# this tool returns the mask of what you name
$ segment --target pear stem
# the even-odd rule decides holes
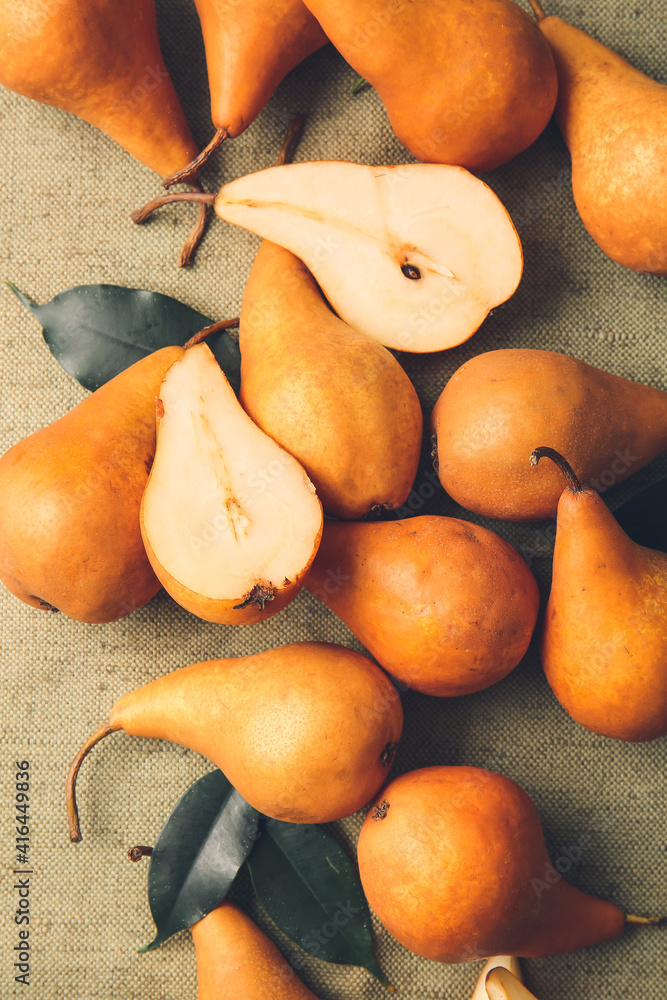
[[[543,8],[539,0],[528,0],[536,19],[539,22],[547,17],[546,13]]]
[[[76,797],[76,782],[79,770],[83,761],[91,749],[106,736],[115,731],[108,721],[98,729],[84,744],[78,752],[71,765],[67,776],[66,789],[66,802],[69,830],[69,838],[72,843],[76,843],[82,840],[80,829]]]
[[[141,224],[145,222],[155,210],[165,205],[177,202],[195,202],[210,205],[214,204],[216,195],[212,193],[192,191],[192,192],[172,193],[155,198],[140,209],[136,210],[131,213],[131,220],[137,224]]]
[[[153,853],[153,848],[149,846],[138,845],[130,848],[127,852],[128,857],[131,861],[136,863],[144,857],[150,857]]]
[[[178,183],[191,183],[198,173],[201,167],[207,162],[210,157],[221,145],[224,140],[230,137],[226,129],[222,128],[217,130],[212,139],[193,161],[180,170],[173,173],[164,178],[162,184],[166,189]]]
[[[179,267],[190,266],[193,262],[195,253],[205,233],[208,221],[208,203],[202,202],[199,206],[196,221],[186,241],[183,246],[180,254],[178,263]],[[196,193],[204,193],[201,185],[198,181],[193,180],[190,185]]]
[[[291,162],[292,158],[303,128],[304,120],[303,116],[297,114],[290,116],[286,134],[281,145],[277,158],[275,162],[275,166],[280,166]]]
[[[663,926],[667,925],[667,916],[659,917],[647,917],[631,914],[625,914],[625,923],[630,925],[655,926]]]
[[[573,469],[564,457],[554,449],[546,446],[537,448],[533,451],[530,457],[530,465],[537,466],[541,458],[548,457],[553,461],[568,480],[569,489],[574,493],[582,493],[584,489],[581,485]]]
[[[237,316],[236,318],[217,322],[209,325],[193,335],[185,344],[184,347],[186,350],[202,342],[209,336],[219,331],[231,328],[238,327],[240,320]]]

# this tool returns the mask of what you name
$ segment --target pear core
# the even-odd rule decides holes
[[[301,575],[314,554],[322,522],[321,507],[312,484],[299,464],[254,424],[241,407],[207,345],[194,346],[167,372],[158,401],[158,443],[154,465],[143,500],[143,529],[157,564],[173,579],[196,594],[212,600],[245,600],[257,587],[267,591],[282,589]]]

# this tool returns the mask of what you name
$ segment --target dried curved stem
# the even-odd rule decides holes
[[[206,205],[213,205],[216,197],[214,193],[200,192],[194,191],[190,192],[173,193],[160,196],[154,199],[141,208],[132,212],[130,218],[137,224],[141,224],[147,221],[154,211],[165,205],[171,204],[175,202],[187,202],[202,203]]]
[[[655,926],[667,926],[667,916],[657,917],[647,917],[631,914],[625,914],[625,923],[630,925]]]
[[[292,161],[293,154],[295,149],[303,127],[304,119],[302,115],[296,114],[290,117],[287,131],[280,148],[279,153],[275,162],[275,166],[283,165]]]
[[[72,843],[80,842],[82,838],[80,831],[78,812],[76,800],[76,782],[79,770],[83,761],[91,749],[106,736],[115,731],[108,721],[96,731],[84,744],[78,752],[71,765],[67,776],[66,789],[66,802],[69,830],[69,838]]]
[[[178,263],[179,267],[190,266],[194,260],[194,256],[206,230],[209,215],[208,211],[209,207],[207,202],[200,202],[196,221],[189,235],[182,248]],[[190,185],[195,193],[204,193],[202,186],[198,181],[192,181]]]
[[[554,449],[546,446],[537,448],[533,451],[530,457],[530,464],[536,466],[539,462],[541,458],[546,457],[550,458],[567,478],[570,490],[574,493],[578,493],[583,492],[583,488],[580,483],[573,469],[564,457]]]
[[[533,12],[535,17],[538,22],[542,20],[547,17],[546,13],[541,5],[540,0],[528,0]]]
[[[222,128],[217,130],[212,139],[193,161],[180,170],[173,173],[164,178],[162,184],[166,189],[178,183],[187,183],[192,184],[196,177],[201,167],[207,162],[210,157],[221,145],[223,141],[230,136],[226,129]]]
[[[238,317],[231,319],[217,322],[209,325],[196,333],[185,343],[184,348],[187,349],[196,345],[206,340],[208,336],[220,331],[236,327],[239,325],[240,319]]]

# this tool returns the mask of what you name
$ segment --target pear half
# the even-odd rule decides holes
[[[489,1000],[538,1000],[512,972],[505,968],[495,967],[486,976],[486,992]]]
[[[487,985],[487,978],[492,971],[499,968],[509,971],[516,980],[522,983],[522,974],[519,960],[516,956],[498,955],[490,958],[486,961],[478,978],[470,1000],[488,1000]]]
[[[503,204],[486,184],[461,167],[436,164],[417,164],[377,167],[337,161],[318,161],[277,166],[245,176],[223,186],[214,202],[217,215],[278,244],[300,257],[314,276],[332,307],[347,324],[391,348],[413,352],[430,352],[452,347],[468,339],[479,327],[491,309],[507,300],[517,290],[524,261],[519,237]]]
[[[166,373],[157,402],[158,426],[155,459],[142,501],[141,530],[148,557],[160,582],[178,603],[202,619],[223,624],[245,624],[260,621],[278,612],[297,594],[318,547],[322,529],[322,509],[313,486],[300,464],[259,429],[245,413],[209,348],[204,343],[190,348]]]

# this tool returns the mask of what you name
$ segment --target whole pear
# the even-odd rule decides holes
[[[536,623],[539,601],[538,585],[526,563],[513,547],[489,529],[458,519],[434,515],[381,523],[326,523],[321,543],[305,586],[343,620],[385,670],[411,688],[430,695],[456,696],[479,691],[502,679],[519,663],[526,651]]]
[[[123,729],[127,734],[169,740],[202,754],[219,767],[242,796],[263,814],[288,822],[321,823],[343,818],[364,806],[386,781],[402,730],[402,708],[395,688],[379,667],[357,652],[330,643],[299,642],[243,657],[199,663],[167,674],[122,697],[112,708],[109,721],[84,744],[71,767],[68,780],[68,808],[71,840],[80,840],[74,793],[79,766],[91,747],[110,732]]]
[[[164,176],[186,166],[198,153],[160,51],[154,0],[37,0],[11,0],[0,5],[0,84],[27,97],[70,112],[102,130],[145,165]]]
[[[299,63],[326,43],[327,38],[319,24],[301,0],[247,0],[243,3],[223,5],[216,0],[195,0],[203,34],[211,97],[211,116],[215,127],[229,137],[238,136],[249,126],[264,107],[283,78]]]
[[[375,507],[396,508],[405,502],[413,483],[419,462],[423,417],[415,388],[394,356],[375,340],[350,328],[332,312],[304,263],[288,251],[265,240],[257,255],[245,290],[241,310],[239,343],[242,356],[240,401],[253,420],[304,466],[327,513],[340,518],[358,519]]]
[[[348,63],[378,91],[397,137],[416,158],[425,161],[460,165],[478,173],[491,170],[517,155],[534,141],[549,122],[556,100],[557,80],[551,52],[527,12],[509,0],[306,0],[307,5]]]
[[[318,1000],[298,978],[293,968],[283,957],[275,945],[246,914],[230,901],[226,900],[191,927],[196,954],[198,983],[198,1000],[295,1000]]]
[[[541,655],[546,677],[560,703],[574,719],[597,734],[633,742],[653,740],[667,733],[667,554],[637,545],[624,532],[604,502],[593,489],[583,489],[567,463],[549,449],[538,448],[534,454],[537,461],[544,455],[552,456],[570,480],[559,502],[551,590],[541,636]]]
[[[165,347],[139,361],[94,392],[63,417],[12,447],[0,460],[0,580],[16,596],[33,607],[56,610],[79,621],[98,623],[113,621],[146,604],[161,587],[149,563],[141,537],[139,522],[140,504],[155,452],[155,398],[167,368],[184,353],[181,347]]]
[[[527,794],[507,777],[478,768],[436,766],[407,773],[390,782],[367,813],[357,845],[361,880],[371,907],[390,933],[411,951],[423,957],[447,963],[460,963],[499,954],[532,957],[561,954],[614,938],[624,930],[624,914],[614,905],[584,894],[559,877],[549,860],[537,810]]]
[[[667,87],[636,69],[620,56],[587,34],[555,16],[547,16],[538,0],[530,0],[540,28],[548,42],[556,63],[559,85],[556,119],[572,157],[572,186],[575,203],[586,229],[601,249],[613,260],[632,270],[667,276],[667,91]]]
[[[466,362],[450,378],[432,412],[435,466],[444,489],[461,505],[477,513],[504,520],[532,520],[555,516],[562,489],[562,474],[549,463],[533,468],[526,460],[537,439],[567,455],[580,480],[602,490],[620,482],[667,450],[667,392],[605,372],[580,360],[554,352],[525,349],[507,349],[480,354]]]

